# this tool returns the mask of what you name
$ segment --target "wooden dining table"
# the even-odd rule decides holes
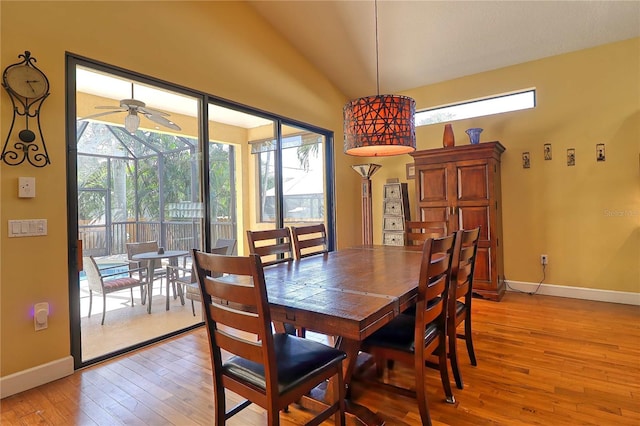
[[[389,322],[402,311],[415,303],[422,251],[406,247],[388,246],[361,246],[337,251],[265,267],[264,271],[272,321],[288,323],[331,336],[339,336],[337,346],[347,354],[344,370],[344,380],[348,391],[358,359],[361,341]],[[364,424],[380,423],[366,409],[351,403],[347,405]]]

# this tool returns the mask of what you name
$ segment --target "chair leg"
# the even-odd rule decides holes
[[[215,425],[225,425],[227,417],[225,401],[225,393],[221,383],[218,385],[215,384],[215,376],[214,378],[214,405],[215,421]]]
[[[457,354],[457,342],[455,325],[448,330],[449,356],[450,362],[456,385],[458,389],[463,389],[463,383],[459,369],[458,359]]]
[[[195,305],[195,304],[193,299],[191,299],[192,310],[194,318],[196,316]]]
[[[134,299],[133,292],[133,288],[130,288],[131,296],[132,308],[134,305]]]
[[[446,336],[440,337],[438,356],[439,360],[439,369],[441,377],[442,384],[444,389],[447,403],[454,404],[455,402],[455,398],[453,394],[449,378],[448,371],[448,367],[446,345]]]
[[[334,381],[334,387],[333,392],[337,399],[338,405],[338,410],[334,416],[334,422],[336,426],[345,426],[345,388],[342,369],[339,370]]]
[[[90,299],[89,300],[89,309],[88,316],[90,319],[92,308],[92,290],[89,290]]]
[[[267,417],[268,423],[267,421],[268,426],[279,426],[279,411],[275,410],[271,409],[273,410],[267,410]]]
[[[101,325],[104,325],[105,316],[106,312],[106,294],[103,293],[103,311]]]
[[[469,314],[465,319],[465,338],[467,349],[472,366],[477,366],[477,362],[474,350],[472,339],[471,319]]]
[[[421,419],[423,425],[430,426],[432,425],[430,414],[428,406],[427,395],[425,385],[424,372],[424,361],[422,361],[422,368],[416,368],[415,381],[415,385],[417,402]],[[421,362],[417,359],[416,362],[418,364]]]

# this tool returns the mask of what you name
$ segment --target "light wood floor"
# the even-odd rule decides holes
[[[458,426],[475,425],[640,425],[640,307],[513,293],[508,293],[501,303],[474,300],[474,334],[478,367],[469,366],[463,343],[459,342],[465,390],[455,389],[456,405],[445,404],[437,370],[427,376],[429,405],[434,424]],[[205,330],[198,330],[123,357],[76,372],[71,376],[2,400],[0,423],[4,426],[40,424],[57,425],[211,425],[213,410],[211,376]],[[370,408],[391,425],[421,424],[415,400],[362,385],[355,381],[352,396],[355,401]],[[265,415],[259,407],[252,406],[227,423],[231,425],[265,425]],[[295,407],[280,416],[283,425],[299,424],[308,416]],[[388,378],[409,385],[413,380],[410,370],[397,364]]]

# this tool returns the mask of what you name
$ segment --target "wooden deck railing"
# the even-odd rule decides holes
[[[115,222],[109,227],[102,225],[79,225],[79,237],[83,242],[83,255],[101,256],[114,255],[126,253],[126,243],[131,242],[156,241],[167,250],[188,250],[192,248],[202,247],[201,234],[201,222],[168,222]],[[210,231],[211,241],[215,241],[219,238],[235,238],[235,222],[212,222]]]

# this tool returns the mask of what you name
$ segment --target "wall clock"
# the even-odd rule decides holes
[[[43,167],[50,163],[40,124],[40,112],[42,104],[49,95],[49,82],[45,74],[35,66],[36,59],[28,51],[17,56],[23,60],[5,68],[2,77],[2,85],[11,99],[13,110],[13,117],[8,135],[2,150],[1,158],[7,165],[18,165],[26,161],[36,167]],[[24,127],[17,126],[16,122],[20,117],[24,117]]]

